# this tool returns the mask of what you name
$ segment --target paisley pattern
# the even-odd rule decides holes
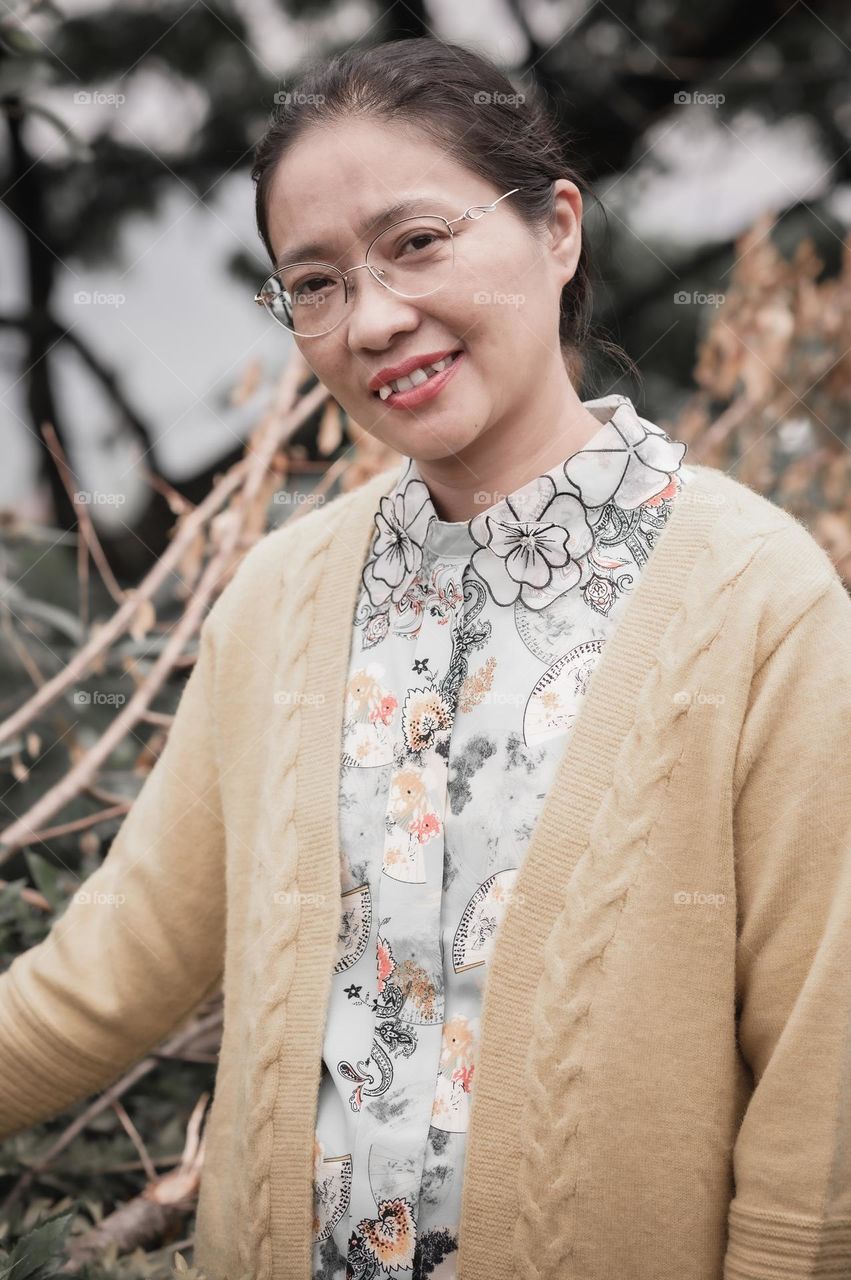
[[[546,793],[565,750],[589,680],[690,471],[681,463],[687,447],[639,416],[627,396],[612,395],[584,403],[602,425],[584,448],[465,522],[440,521],[415,459],[405,458],[393,490],[380,500],[354,617],[341,747],[340,816],[342,898],[339,943],[326,1024],[317,1118],[314,1187],[314,1280],[376,1280],[456,1276],[462,1176],[487,963]]]

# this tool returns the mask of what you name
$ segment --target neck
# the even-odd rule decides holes
[[[463,450],[448,457],[425,461],[416,460],[419,471],[428,488],[438,519],[450,522],[466,521],[583,448],[604,424],[583,406],[562,364],[560,373],[546,380],[540,395],[521,409],[519,414],[512,412],[480,434]]]

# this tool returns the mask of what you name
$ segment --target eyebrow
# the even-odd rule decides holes
[[[368,232],[387,225],[410,214],[423,211],[423,207],[427,207],[430,212],[436,212],[436,206],[445,203],[431,194],[412,194],[386,207],[379,213],[359,224],[357,231],[360,238],[365,237]],[[277,268],[287,263],[306,261],[327,261],[328,247],[316,241],[301,244],[279,255],[274,263]]]

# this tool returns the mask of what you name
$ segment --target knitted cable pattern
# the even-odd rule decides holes
[[[248,1091],[242,1149],[238,1249],[241,1273],[249,1272],[254,1280],[272,1280],[271,1201],[271,1165],[273,1153],[273,1117],[277,1084],[277,1067],[285,1031],[287,1004],[295,970],[297,937],[301,912],[298,888],[298,849],[296,827],[296,765],[300,749],[303,713],[299,699],[287,705],[281,719],[274,713],[270,722],[275,731],[270,747],[272,759],[263,796],[263,814],[276,814],[270,829],[280,834],[280,843],[270,849],[258,848],[251,890],[251,988],[248,998]],[[292,558],[281,586],[280,608],[275,615],[286,618],[287,632],[275,690],[304,688],[317,594],[322,580],[326,552],[338,532],[339,520],[329,521],[325,534],[306,566],[302,558],[295,574]],[[287,608],[286,585],[297,580],[299,597]]]
[[[642,873],[652,832],[661,810],[664,791],[684,751],[683,716],[689,703],[672,695],[695,680],[685,674],[696,660],[699,664],[721,630],[734,586],[763,545],[763,536],[746,543],[732,562],[720,563],[730,553],[711,538],[688,576],[681,602],[662,635],[656,657],[640,687],[635,704],[635,719],[617,755],[612,785],[591,826],[587,842],[574,872],[570,894],[554,923],[544,949],[546,963],[535,995],[525,1077],[526,1094],[520,1132],[519,1203],[512,1244],[515,1274],[526,1280],[561,1280],[576,1273],[566,1266],[575,1249],[576,1212],[571,1202],[577,1195],[581,1167],[583,1062],[594,995],[604,968],[606,951],[614,939],[630,889]],[[582,905],[581,943],[577,945],[573,914],[576,901]],[[635,777],[632,761],[652,758],[652,766]],[[707,606],[705,583],[718,583]]]

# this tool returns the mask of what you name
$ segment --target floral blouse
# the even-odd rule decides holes
[[[381,499],[355,612],[341,747],[340,816],[342,904],[340,936],[325,1033],[316,1130],[314,1188],[314,1280],[455,1277],[467,1123],[475,1081],[477,1037],[488,956],[545,795],[561,758],[591,673],[626,604],[690,469],[680,464],[687,447],[640,417],[627,396],[613,394],[584,404],[602,423],[586,447],[465,522],[440,521],[414,459],[405,458],[393,490]]]

